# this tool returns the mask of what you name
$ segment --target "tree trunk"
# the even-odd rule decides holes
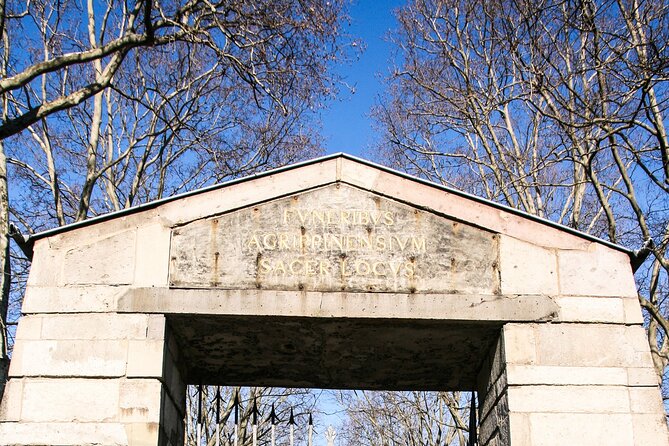
[[[7,322],[7,316],[9,300],[10,280],[9,241],[9,212],[7,178],[7,165],[4,150],[4,145],[0,140],[0,266],[3,272],[0,276],[0,401],[4,393],[5,385],[8,379],[9,361],[9,352]]]

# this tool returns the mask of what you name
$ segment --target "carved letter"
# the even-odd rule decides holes
[[[286,270],[285,265],[283,261],[280,260],[276,262],[276,264],[274,270],[275,275],[279,275],[280,274],[285,276],[286,274]]]
[[[303,262],[299,260],[293,260],[290,264],[289,266],[289,270],[292,275],[297,275],[301,274]],[[298,269],[295,265],[299,265]]]
[[[366,276],[370,274],[371,268],[368,262],[360,260],[362,261],[356,261],[356,265],[355,269],[357,274],[359,275]]]
[[[261,245],[256,234],[254,234],[250,239],[248,243],[248,248],[251,249],[255,248],[255,249],[259,250],[261,249]]]
[[[426,242],[425,237],[416,237],[412,236],[412,245],[414,250],[418,252],[425,252],[426,250]]]
[[[375,276],[380,277],[382,277],[386,276],[386,265],[382,262],[374,262],[372,265],[372,270]]]
[[[415,274],[415,264],[410,262],[406,262],[404,265],[406,271],[405,272],[406,277],[410,279],[414,278]]]
[[[279,250],[289,250],[289,246],[287,242],[288,237],[288,233],[280,233],[279,236]]]
[[[270,272],[271,270],[271,265],[268,259],[261,259],[259,263],[259,274],[266,274]]]
[[[277,243],[277,239],[276,234],[272,233],[268,233],[263,236],[263,247],[266,249],[271,250],[276,249]]]

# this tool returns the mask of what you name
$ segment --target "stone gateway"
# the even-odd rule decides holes
[[[10,369],[10,377],[0,409],[0,444],[121,445],[183,445],[186,384],[193,383],[394,390],[478,390],[481,446],[593,446],[669,446],[661,396],[648,345],[630,263],[630,253],[623,248],[540,219],[345,155],[333,155],[41,233],[32,238],[34,254]]]

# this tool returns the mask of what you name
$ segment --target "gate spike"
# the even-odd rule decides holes
[[[288,424],[291,425],[296,425],[293,412],[293,408],[291,406],[289,422]]]
[[[469,437],[468,446],[476,446],[477,442],[477,434],[476,403],[476,399],[475,394],[476,393],[472,392],[471,397],[470,407],[469,428]]]
[[[221,397],[220,390],[220,386],[217,386],[216,401],[216,425],[220,424],[220,405]]]
[[[234,406],[234,418],[235,426],[238,425],[239,400],[239,390],[237,389],[235,393]]]
[[[202,423],[202,392],[203,394],[202,384],[199,384],[198,387],[197,391],[198,395],[198,408],[197,417],[198,423]]]
[[[275,406],[273,402],[272,405],[270,416],[270,421],[272,425],[276,425],[277,415],[276,417]]]
[[[257,406],[257,400],[258,399],[254,398],[253,405],[252,414],[253,412],[253,425],[257,425],[258,424],[257,421],[259,412]]]

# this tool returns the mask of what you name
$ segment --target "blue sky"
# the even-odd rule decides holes
[[[338,70],[348,85],[354,88],[354,93],[347,93],[344,88],[339,99],[331,104],[328,110],[321,113],[324,142],[327,153],[344,152],[364,157],[363,151],[374,141],[372,121],[369,115],[370,109],[383,89],[382,79],[388,71],[391,47],[385,39],[388,31],[397,25],[392,11],[406,2],[397,0],[383,1],[360,0],[354,2],[350,8],[351,24],[348,31],[352,36],[361,40],[366,48],[357,61]]]

